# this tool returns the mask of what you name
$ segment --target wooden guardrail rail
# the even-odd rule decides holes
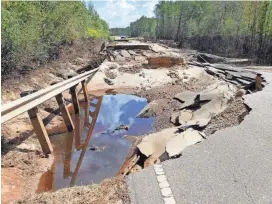
[[[76,90],[76,86],[81,83],[84,96],[86,101],[88,101],[86,86],[86,80],[89,81],[95,74],[99,70],[97,68],[78,75],[62,82],[53,85],[44,89],[38,91],[6,104],[2,105],[1,114],[1,124],[25,112],[28,112],[31,122],[36,133],[42,148],[45,153],[52,153],[52,146],[42,120],[39,116],[37,106],[50,99],[56,96],[56,99],[63,117],[66,125],[69,132],[73,131],[74,127],[70,114],[67,109],[64,103],[62,92],[69,89],[72,96],[72,100],[74,108],[76,115],[79,111],[79,107],[77,95]]]

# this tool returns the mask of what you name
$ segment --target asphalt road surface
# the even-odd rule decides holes
[[[193,145],[185,149],[180,158],[169,160],[162,163],[163,168],[176,202],[177,204],[197,203],[202,204],[206,203],[213,204],[223,203],[232,204],[245,204],[249,203],[272,204],[272,73],[263,73],[263,75],[269,83],[262,91],[245,96],[245,102],[252,109],[250,113],[239,126],[231,127],[217,132],[199,144]],[[156,204],[165,203],[160,190],[153,167],[150,167],[138,173],[133,174],[128,177],[127,182],[129,186],[131,198],[133,204]]]

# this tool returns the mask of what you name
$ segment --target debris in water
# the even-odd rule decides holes
[[[154,118],[136,118],[138,112],[147,105],[147,100],[133,95],[115,94],[117,95],[104,95],[95,125],[90,137],[88,138],[88,133],[92,118],[89,114],[89,109],[83,109],[89,106],[84,105],[81,109],[80,116],[74,121],[75,127],[75,132],[63,134],[55,135],[50,138],[55,147],[54,152],[55,160],[51,170],[50,178],[44,174],[43,181],[39,184],[44,186],[48,183],[52,182],[51,189],[40,187],[40,189],[55,190],[75,185],[87,185],[93,183],[98,183],[105,178],[115,176],[118,172],[125,161],[128,153],[131,147],[132,142],[124,137],[126,134],[138,136],[148,133],[153,129]],[[135,157],[133,161],[135,165],[139,158]],[[90,102],[97,105],[93,100]],[[91,110],[92,113],[97,110]],[[127,170],[129,171],[134,165]],[[119,130],[113,132],[114,129]]]
[[[107,83],[109,85],[114,85],[113,81],[107,78],[104,78],[105,83]]]
[[[118,127],[114,129],[117,130],[123,130],[121,129],[128,130],[129,128],[129,126],[127,125],[122,124]]]

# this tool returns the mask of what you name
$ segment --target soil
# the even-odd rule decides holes
[[[7,154],[2,157],[2,161],[1,168],[2,166],[1,176],[2,180],[1,181],[1,203],[5,204],[6,203],[10,203],[13,201],[24,198],[24,197],[28,197],[34,193],[38,184],[39,179],[43,172],[47,170],[47,169],[51,164],[53,160],[53,156],[46,156],[42,153],[38,151],[32,152],[29,150],[30,152],[13,151],[9,151]]]
[[[211,120],[203,132],[208,136],[214,133],[219,130],[238,125],[242,122],[244,118],[250,111],[244,103],[243,99],[240,97],[235,99],[229,103],[227,108],[221,113],[211,119]]]
[[[35,193],[41,174],[46,171],[51,165],[53,160],[52,156],[48,156],[43,154],[37,138],[34,132],[27,113],[24,113],[12,119],[1,125],[1,150],[2,170],[1,174],[2,178],[2,194],[2,203],[6,203],[23,198],[24,196],[28,197]],[[9,73],[8,75],[2,76],[1,91],[1,103],[7,103],[19,98],[22,91],[35,90],[42,89],[49,86],[53,83],[62,81],[67,78],[69,73],[74,74],[78,71],[84,69],[89,69],[98,66],[105,57],[98,54],[103,42],[100,40],[85,40],[87,41],[76,42],[71,46],[65,46],[61,48],[60,54],[59,58],[45,65],[39,66],[30,63],[29,70],[22,69],[16,72]],[[58,131],[67,131],[62,118],[57,111],[58,107],[55,99],[51,99],[39,106],[39,113],[44,122],[49,135],[54,134]],[[68,94],[65,92],[64,97]],[[70,112],[70,104],[68,108]]]
[[[179,84],[169,85],[157,87],[153,88],[149,90],[142,90],[139,92],[134,93],[137,95],[145,98],[150,102],[155,100],[156,101],[161,105],[159,106],[153,110],[155,114],[155,120],[154,127],[156,131],[159,131],[166,128],[173,127],[174,125],[170,122],[170,118],[172,113],[174,110],[179,108],[181,103],[176,100],[172,98],[177,94],[186,90],[196,91],[200,91],[204,89],[208,86],[214,83],[215,78],[212,77],[208,75],[204,75],[203,77],[198,78],[194,78],[187,82]]]
[[[37,194],[29,198],[22,200],[15,202],[21,204],[34,204],[38,203],[51,204],[57,203],[74,204],[110,204],[108,203],[115,204],[126,204],[130,203],[130,199],[128,193],[127,185],[125,181],[122,177],[112,177],[114,178],[106,179],[98,185],[95,184],[87,186],[77,186],[75,187],[62,189],[55,192],[51,193],[46,192],[46,193]]]
[[[136,64],[132,66],[120,66],[118,70],[120,71],[118,72],[122,72],[134,74],[140,73],[142,69],[142,64]]]

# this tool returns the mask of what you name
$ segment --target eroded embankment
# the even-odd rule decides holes
[[[147,99],[149,103],[139,114],[139,117],[149,117],[155,116],[155,130],[152,134],[146,135],[136,136],[132,134],[127,136],[134,144],[127,156],[126,161],[120,170],[118,174],[126,175],[132,172],[135,172],[155,163],[182,155],[182,150],[188,146],[200,142],[217,130],[230,126],[239,124],[243,115],[247,113],[242,97],[247,92],[243,89],[251,84],[253,73],[246,76],[244,70],[234,71],[233,68],[214,65],[212,70],[212,64],[196,63],[197,57],[197,53],[184,53],[180,50],[166,47],[162,47],[156,44],[147,44],[148,49],[142,50],[136,46],[136,49],[125,49],[123,45],[118,49],[107,51],[108,59],[100,67],[100,72],[97,73],[88,87],[90,95],[95,90],[120,90],[119,93],[125,93],[129,92]],[[57,196],[59,191],[52,194],[43,194],[32,197],[31,200],[42,200],[43,196],[47,196],[54,201],[58,200]],[[69,196],[64,196],[62,202],[75,203],[73,199],[69,200]],[[160,58],[164,67],[157,63],[153,64],[155,58]],[[122,197],[126,198],[126,193],[122,194],[118,194],[118,200],[123,200]],[[78,187],[68,189],[71,191],[80,189]],[[185,56],[188,60],[187,64],[184,60]],[[54,124],[50,123],[53,129]],[[229,69],[233,69],[231,73]]]
[[[28,117],[27,113],[25,113],[1,125],[1,150],[2,170],[1,174],[2,180],[2,203],[8,203],[26,196],[26,197],[35,193],[41,174],[49,168],[53,160],[52,156],[43,154],[41,148]],[[1,97],[2,103],[7,103],[21,97],[20,93],[24,91],[39,90],[66,79],[71,76],[75,76],[84,68],[88,69],[97,67],[103,62],[105,57],[98,54],[103,41],[89,41],[84,44],[76,41],[73,46],[69,47],[62,51],[58,59],[46,65],[37,68],[28,66],[28,69],[20,70],[19,73],[11,73],[2,78],[1,88]],[[39,113],[43,119],[46,128],[49,135],[56,133],[56,131],[67,131],[62,118],[59,114],[58,106],[56,100],[52,99],[39,106]],[[67,93],[64,94],[67,104],[71,103]],[[73,112],[71,105],[68,111]],[[88,48],[92,45],[92,51]]]

